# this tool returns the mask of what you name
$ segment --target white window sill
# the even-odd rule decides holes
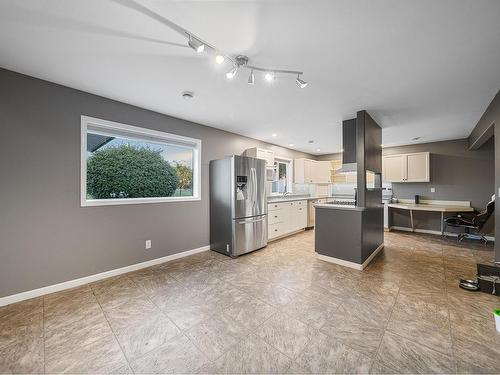
[[[108,199],[86,200],[81,202],[81,207],[105,206],[116,205],[144,204],[157,203],[169,203],[180,202],[199,201],[202,199],[198,197],[169,197],[167,198],[140,198]]]

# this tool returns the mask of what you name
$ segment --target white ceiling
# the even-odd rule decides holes
[[[357,110],[366,109],[383,126],[383,145],[409,144],[415,136],[424,142],[467,137],[500,86],[500,0],[437,0],[217,1],[137,1],[230,54],[242,53],[249,56],[252,63],[276,68],[302,70],[309,86],[303,90],[296,87],[293,77],[278,76],[273,86],[264,82],[262,75],[257,75],[254,87],[246,85],[248,73],[240,74],[231,82],[224,77],[229,65],[217,66],[211,57],[166,42],[186,44],[186,39],[159,22],[111,0],[0,0],[0,66],[23,73],[167,114],[285,146],[292,142],[295,149],[318,154],[337,152],[341,147],[341,121],[355,116]],[[197,97],[191,101],[182,100],[180,93],[185,90],[193,91]]]

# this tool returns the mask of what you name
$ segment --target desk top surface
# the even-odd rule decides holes
[[[399,203],[388,203],[388,207],[400,209],[411,210],[429,211],[446,212],[470,212],[474,211],[474,208],[467,206],[459,206],[431,204],[421,204]]]

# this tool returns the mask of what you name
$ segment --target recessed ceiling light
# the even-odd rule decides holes
[[[190,100],[194,98],[194,93],[190,91],[185,91],[181,93],[182,97],[186,100]]]
[[[316,151],[319,152],[322,150],[319,148],[317,148]]]
[[[217,55],[215,59],[215,60],[217,64],[221,64],[225,61],[225,57],[222,55]]]
[[[289,147],[293,147],[294,145],[295,144],[291,143],[290,142]]]
[[[273,132],[272,137],[277,137],[277,135],[278,134],[274,133]]]

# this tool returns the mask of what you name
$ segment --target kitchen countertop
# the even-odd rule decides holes
[[[326,204],[320,203],[322,204],[315,204],[314,206],[315,208],[326,209],[344,210],[351,211],[363,211],[367,208],[363,207],[352,206],[346,205],[330,204]]]
[[[392,208],[410,210],[428,211],[447,212],[470,212],[474,211],[474,208],[465,206],[449,205],[427,204],[402,203],[401,203],[389,203],[388,207]]]
[[[287,196],[283,198],[279,197],[280,198],[268,198],[268,203],[274,203],[287,202],[294,201],[307,200],[326,199],[330,199],[334,198],[332,196],[326,197],[315,197],[305,196],[299,197],[291,196]]]

